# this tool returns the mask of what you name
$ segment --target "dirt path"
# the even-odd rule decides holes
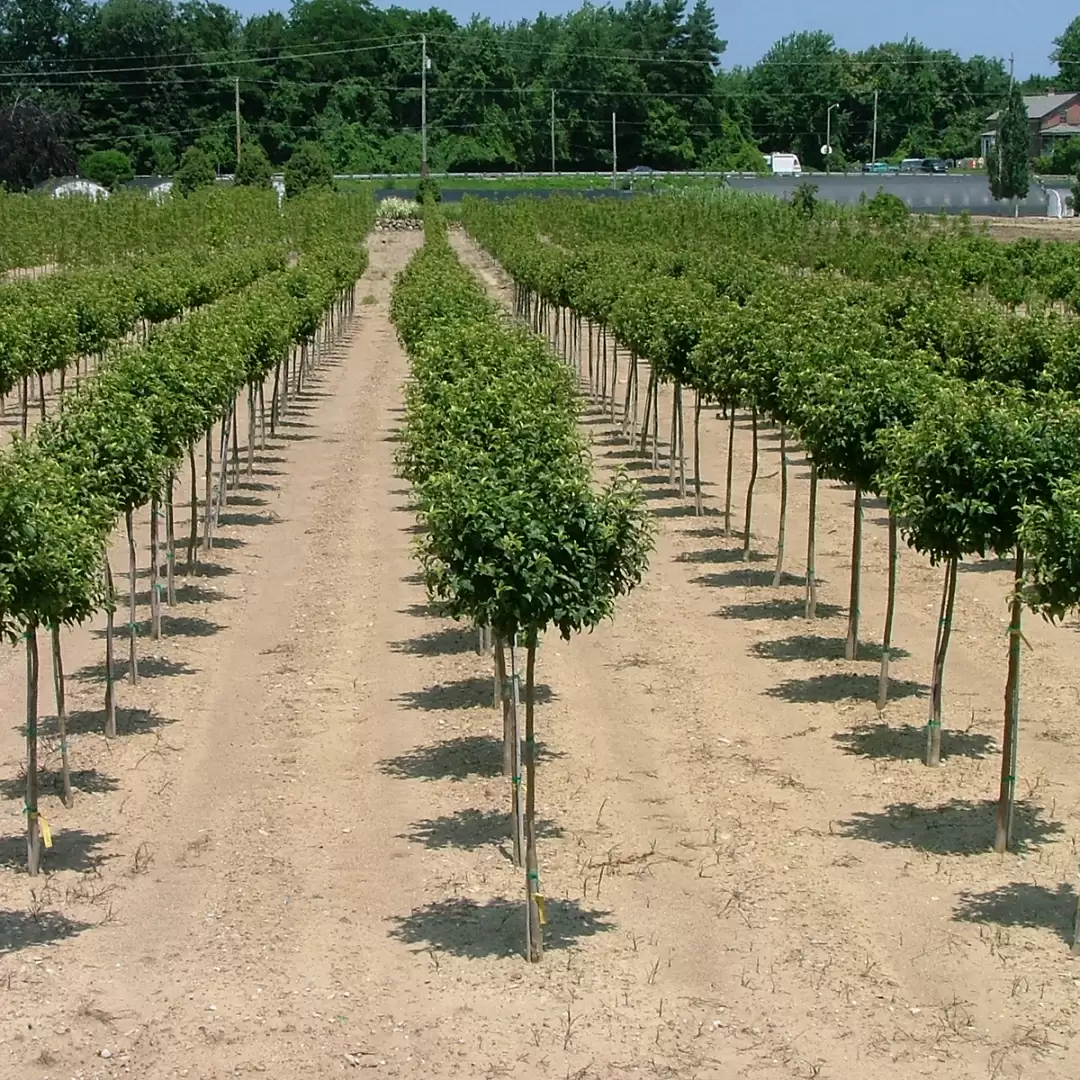
[[[619,444],[600,416],[588,416],[600,470],[626,463],[645,483],[661,529],[652,571],[612,624],[569,643],[545,639],[539,657],[541,876],[548,903],[548,955],[538,968],[521,960],[523,882],[506,857],[507,807],[489,668],[466,631],[430,614],[409,553],[414,521],[392,463],[407,365],[386,317],[391,279],[420,240],[410,233],[374,237],[353,339],[326,364],[226,519],[222,544],[202,577],[188,586],[139,688],[122,687],[122,739],[100,739],[100,642],[93,629],[70,635],[79,795],[71,812],[44,801],[58,838],[46,876],[31,882],[20,870],[19,732],[0,732],[5,804],[0,820],[0,1078],[332,1077],[348,1073],[409,1077],[752,1078],[1069,1077],[1079,973],[1061,939],[1078,809],[1065,782],[1077,748],[1042,696],[1046,685],[1074,693],[1064,661],[1073,632],[1033,629],[1024,777],[1044,776],[1027,819],[1028,856],[983,856],[998,687],[986,654],[998,641],[997,572],[964,575],[960,632],[948,682],[950,719],[978,710],[971,733],[947,737],[947,762],[933,775],[911,760],[903,724],[919,725],[936,576],[906,561],[898,679],[910,681],[880,729],[858,692],[874,664],[835,661],[849,510],[839,489],[822,496],[823,621],[812,629],[786,619],[801,590],[762,585],[764,561],[740,566],[712,516],[698,520]],[[0,676],[13,725],[22,691],[20,659],[7,657]],[[774,481],[764,467],[759,548],[767,552]],[[706,476],[721,477],[720,422],[709,420]],[[868,577],[880,571],[880,533],[873,527]],[[493,288],[498,274],[464,246]],[[868,595],[867,630],[879,617]]]

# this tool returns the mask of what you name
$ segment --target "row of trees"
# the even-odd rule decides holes
[[[707,0],[632,0],[502,25],[478,17],[460,24],[442,9],[379,8],[370,0],[297,0],[287,16],[272,12],[246,18],[214,0],[13,0],[0,8],[0,155],[11,176],[24,176],[53,159],[66,170],[92,151],[121,149],[139,173],[170,173],[188,145],[198,145],[220,171],[235,168],[234,100],[239,82],[242,137],[259,144],[279,166],[307,139],[323,145],[337,171],[414,171],[420,166],[421,34],[428,38],[428,113],[431,162],[436,169],[549,169],[553,99],[556,167],[592,169],[610,167],[610,118],[616,112],[620,160],[660,167],[754,168],[762,162],[757,150],[797,151],[806,163],[818,164],[830,105],[838,156],[866,161],[873,151],[875,103],[878,156],[976,155],[979,135],[1007,92],[1009,80],[1001,60],[937,50],[911,39],[849,53],[819,30],[782,37],[752,68],[721,68],[726,41]],[[1077,85],[1080,27],[1073,23],[1058,42],[1059,89]]]
[[[992,553],[1014,561],[996,849],[1003,852],[1011,842],[1017,772],[1021,617],[1024,606],[1054,618],[1080,602],[1077,486],[1080,475],[1080,411],[1077,407],[1076,319],[1044,301],[1055,280],[1037,256],[1029,259],[1031,305],[1018,315],[963,279],[965,237],[934,237],[904,223],[885,228],[870,218],[859,224],[858,248],[879,247],[896,266],[892,282],[869,283],[836,270],[852,242],[833,223],[824,231],[788,208],[735,198],[711,206],[653,202],[650,217],[631,206],[593,207],[583,202],[519,207],[469,206],[467,223],[519,284],[519,304],[542,325],[545,307],[555,314],[550,330],[569,350],[594,392],[616,412],[615,388],[619,386],[625,433],[636,441],[643,397],[639,447],[659,457],[659,386],[671,384],[675,403],[669,442],[669,476],[685,492],[682,391],[695,392],[694,447],[702,402],[721,406],[749,412],[755,445],[743,516],[742,552],[750,552],[760,424],[767,420],[780,426],[781,519],[774,581],[782,581],[789,478],[786,448],[796,438],[812,464],[807,560],[807,617],[816,613],[814,508],[819,477],[837,480],[854,489],[854,507],[846,656],[855,659],[860,641],[862,502],[871,493],[889,502],[890,554],[879,707],[887,703],[891,630],[897,594],[897,534],[944,569],[940,628],[934,654],[927,732],[927,764],[938,764],[941,746],[942,688],[960,560]],[[835,246],[833,265],[824,273],[805,273],[788,255],[802,244]],[[631,363],[620,387],[616,341],[648,364],[649,382],[639,395],[637,363]],[[900,253],[920,246],[938,256],[905,264]],[[724,522],[731,528],[732,479],[730,449]],[[575,333],[588,332],[587,348],[575,347]],[[942,248],[957,257],[951,267],[940,258]]]
[[[199,523],[195,447],[206,439],[206,488],[202,511],[204,548],[210,546],[219,510],[227,499],[227,463],[232,452],[235,481],[239,479],[238,395],[247,394],[249,471],[256,435],[256,401],[263,404],[263,385],[272,374],[271,427],[314,359],[320,338],[343,323],[353,282],[365,266],[365,255],[355,242],[371,223],[371,207],[336,198],[295,207],[289,218],[289,250],[296,254],[296,265],[271,264],[259,246],[237,255],[230,264],[232,289],[192,311],[183,307],[141,343],[114,349],[92,378],[60,396],[58,410],[0,458],[0,631],[10,642],[24,641],[27,655],[27,777],[26,800],[28,867],[34,874],[52,837],[38,806],[38,630],[49,630],[52,642],[65,804],[71,805],[60,626],[83,622],[104,607],[108,615],[106,642],[105,735],[116,735],[112,617],[117,601],[106,547],[118,518],[125,519],[129,552],[129,677],[138,681],[134,513],[149,504],[152,555],[150,583],[151,635],[160,637],[162,592],[173,602],[173,497],[178,470],[186,456],[190,462],[192,522],[188,545],[189,566],[194,562]],[[158,585],[162,556],[159,529],[162,508],[166,527],[166,587]],[[214,428],[219,431],[217,488],[211,490]],[[170,290],[164,281],[162,294],[192,297],[189,285]],[[35,363],[38,370],[59,362],[50,352]]]
[[[637,490],[621,475],[600,492],[592,486],[590,465],[578,426],[578,395],[568,372],[538,339],[506,324],[475,278],[461,266],[447,242],[441,217],[428,209],[425,246],[394,285],[393,320],[413,362],[399,467],[411,484],[423,532],[417,547],[429,593],[450,616],[467,619],[493,635],[497,690],[504,707],[504,768],[510,780],[515,862],[526,870],[526,956],[536,962],[542,955],[544,912],[536,840],[535,670],[541,635],[551,626],[565,639],[614,615],[615,600],[640,583],[652,544],[650,522]],[[518,649],[525,651],[524,693],[519,693]],[[517,708],[522,699],[526,718],[522,732]]]

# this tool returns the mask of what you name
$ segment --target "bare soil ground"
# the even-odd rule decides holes
[[[647,580],[610,625],[568,643],[548,637],[539,655],[541,874],[548,905],[548,954],[538,968],[522,961],[522,880],[508,862],[505,785],[489,669],[467,631],[431,614],[409,553],[415,522],[392,462],[407,365],[387,318],[390,282],[421,238],[396,232],[374,237],[352,339],[327,361],[231,508],[211,564],[187,585],[138,687],[121,686],[121,738],[101,739],[100,626],[68,634],[78,795],[70,812],[52,795],[42,805],[57,837],[43,877],[25,876],[20,794],[22,658],[9,653],[0,670],[9,719],[0,741],[0,1078],[303,1076],[674,1078],[1072,1078],[1080,971],[1068,952],[1079,806],[1070,779],[1077,761],[1075,628],[1027,627],[1020,854],[989,855],[1003,681],[1007,572],[992,562],[964,568],[946,686],[945,762],[933,772],[918,763],[940,573],[904,555],[894,700],[881,721],[872,703],[886,551],[879,507],[868,510],[864,659],[841,661],[851,494],[823,485],[819,510],[821,619],[800,619],[807,470],[795,463],[786,584],[770,587],[778,487],[774,433],[766,432],[750,563],[720,534],[725,423],[708,413],[703,428],[706,517],[635,456],[596,408],[586,417],[600,475],[621,465],[640,478],[658,520],[658,548]],[[498,291],[499,273],[462,237],[465,256]],[[740,419],[734,467],[745,483],[750,442]]]

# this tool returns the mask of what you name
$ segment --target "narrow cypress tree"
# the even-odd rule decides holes
[[[991,192],[995,200],[1024,198],[1028,194],[1030,178],[1030,131],[1026,109],[1019,86],[1014,82],[1011,87],[1005,103],[998,116],[996,140],[987,157],[987,168]]]

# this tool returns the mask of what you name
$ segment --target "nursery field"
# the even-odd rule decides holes
[[[1080,591],[1080,411],[1075,404],[1080,261],[1070,245],[989,237],[895,218],[880,203],[850,216],[749,198],[465,203],[459,229],[429,210],[425,230],[372,232],[373,207],[359,196],[241,205],[216,196],[201,207],[178,200],[137,221],[87,211],[68,241],[27,217],[6,266],[50,268],[0,285],[0,387],[11,445],[0,452],[0,691],[8,705],[0,746],[0,1076],[36,1078],[304,1076],[823,1078],[1072,1077],[1080,980],[1073,947],[1080,810],[1075,607]]]

